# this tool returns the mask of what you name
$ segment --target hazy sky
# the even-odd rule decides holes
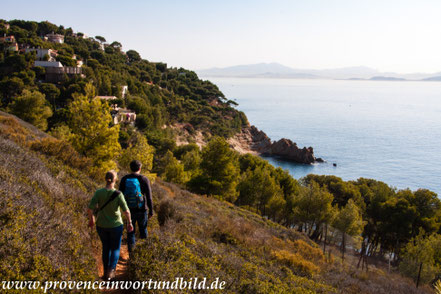
[[[291,67],[319,69],[364,65],[383,71],[394,71],[404,73],[441,71],[441,0],[286,0],[258,1],[225,0],[139,1],[132,0],[120,1],[107,0],[89,1],[56,1],[32,0],[9,1],[1,0],[0,19],[46,20],[85,33],[90,36],[103,35],[109,42],[116,41],[122,42],[124,50],[135,49],[145,58],[152,61],[162,61],[174,66],[196,69],[265,62],[277,62]]]

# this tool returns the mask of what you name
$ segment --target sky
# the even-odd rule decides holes
[[[296,69],[323,69],[356,66],[366,66],[385,72],[412,73],[419,72],[433,73],[441,71],[441,1],[437,0],[292,0],[224,0],[220,1],[204,0],[177,0],[147,1],[135,0],[117,1],[111,0],[77,1],[28,0],[12,1],[0,0],[0,18],[6,20],[19,19],[39,21],[46,20],[92,36],[101,35],[109,42],[120,41],[124,50],[135,49],[147,60],[166,62],[169,66],[182,67],[194,70],[200,69],[266,62],[276,62]]]

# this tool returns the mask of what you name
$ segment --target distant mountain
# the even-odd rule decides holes
[[[219,77],[246,77],[279,78],[283,78],[287,77],[292,78],[323,78],[312,74],[298,70],[293,69],[289,67],[276,63],[257,63],[259,64],[244,65],[240,65],[223,68],[213,68],[202,70],[198,70],[197,73],[202,76]]]
[[[352,67],[322,70],[300,69],[294,69],[278,63],[257,63],[259,64],[240,65],[222,68],[214,68],[199,70],[197,72],[200,76],[217,77],[255,77],[278,78],[310,78],[315,79],[319,78],[336,79],[347,79],[352,78],[367,79],[380,74],[380,72],[370,68],[361,66],[357,67]]]
[[[259,64],[244,65],[240,65],[223,68],[214,68],[198,71],[201,73],[215,74],[224,75],[253,75],[258,74],[269,73],[269,72],[282,74],[283,73],[291,73],[295,71],[291,68],[277,63],[257,63]]]
[[[197,70],[198,75],[205,77],[229,77],[264,78],[292,78],[315,79],[338,79],[361,80],[383,80],[392,81],[415,80],[431,80],[436,81],[440,80],[441,73],[428,74],[424,73],[402,74],[390,72],[383,72],[364,66],[349,67],[330,69],[319,70],[307,69],[294,69],[278,63],[257,63],[259,64],[240,65],[222,68],[214,68]]]
[[[332,69],[316,70],[307,70],[307,71],[327,78],[336,79],[368,79],[372,77],[378,75],[382,74],[378,71],[369,67],[361,66],[357,66],[355,67],[348,67]]]
[[[404,81],[407,79],[402,78],[390,77],[380,76],[376,76],[371,78],[370,79],[370,80],[383,81]]]
[[[423,79],[425,81],[441,81],[441,76],[433,76],[435,77],[431,77]]]

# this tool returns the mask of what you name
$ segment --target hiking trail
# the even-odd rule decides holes
[[[128,273],[128,268],[129,256],[128,249],[126,244],[122,244],[121,247],[119,260],[116,269],[115,277],[114,280],[117,281],[122,281],[129,280]],[[103,277],[103,268],[101,256],[101,252],[99,252],[95,257],[97,261],[97,266],[99,277]],[[106,289],[101,291],[102,293],[117,294],[124,293],[128,293],[128,290],[114,289],[115,290],[107,289]]]

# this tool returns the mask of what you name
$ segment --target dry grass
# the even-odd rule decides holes
[[[96,277],[95,262],[91,253],[91,238],[86,226],[85,208],[93,190],[96,186],[94,182],[84,174],[73,168],[64,164],[59,159],[29,149],[30,144],[39,140],[44,140],[44,136],[9,116],[0,115],[0,251],[0,257],[3,261],[0,265],[0,277],[4,280],[36,279],[37,280],[53,279],[80,280],[92,280]]]

